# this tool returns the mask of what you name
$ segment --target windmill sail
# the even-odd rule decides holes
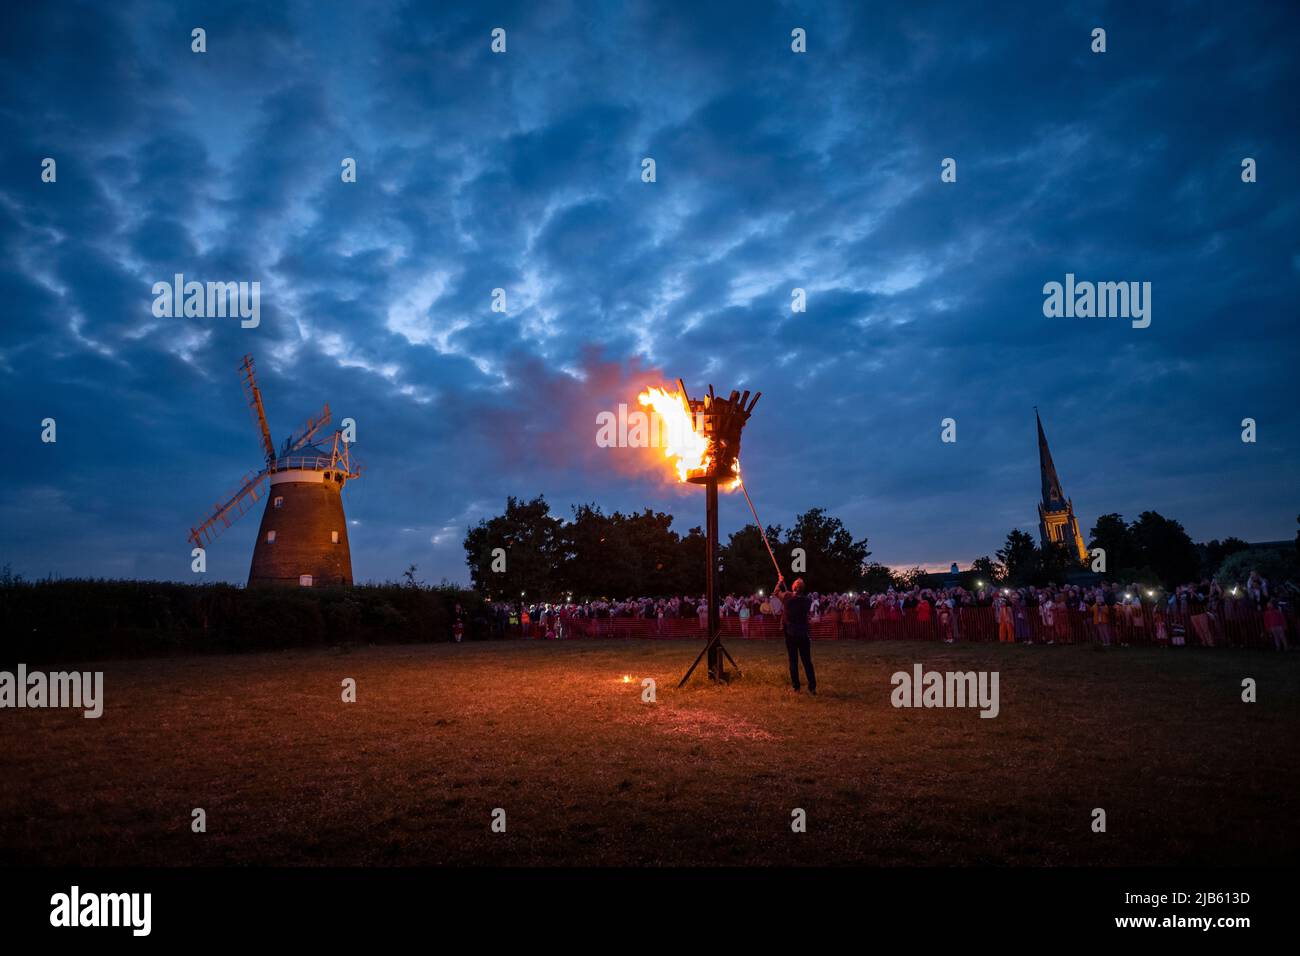
[[[252,355],[245,355],[240,366],[243,376],[243,383],[246,396],[255,421],[259,428],[260,436],[268,465],[273,464],[276,457],[274,445],[270,434],[260,390],[256,382],[254,364]]]
[[[244,478],[238,490],[223,498],[215,505],[212,514],[198,526],[191,529],[189,540],[197,547],[202,547],[216,538],[221,532],[230,527],[262,497],[262,482],[267,476],[267,471],[249,472]]]
[[[280,457],[284,457],[308,444],[330,421],[331,417],[330,407],[327,403],[320,413],[307,421],[296,433],[285,440],[281,448]]]

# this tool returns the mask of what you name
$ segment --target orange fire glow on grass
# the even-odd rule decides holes
[[[658,420],[660,446],[664,449],[664,457],[670,460],[681,482],[686,482],[691,474],[707,471],[711,463],[708,439],[696,429],[696,422],[685,395],[676,390],[670,391],[652,385],[638,395],[638,403],[650,408]],[[730,491],[740,486],[740,466],[737,460],[732,468],[737,478],[725,488]]]

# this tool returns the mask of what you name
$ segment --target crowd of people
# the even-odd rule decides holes
[[[1248,620],[1260,624],[1276,650],[1289,649],[1287,608],[1257,571],[1243,585],[1225,587],[1213,580],[1185,584],[1168,591],[1138,584],[1050,585],[1043,587],[1006,587],[989,584],[971,590],[961,587],[890,588],[875,594],[863,592],[825,593],[810,590],[812,624],[835,623],[871,624],[885,636],[909,624],[907,633],[932,631],[936,637],[950,643],[963,639],[963,626],[977,621],[996,626],[997,641],[1024,643],[1055,643],[1076,639],[1079,632],[1101,644],[1123,643],[1136,634],[1161,645],[1184,645],[1190,633],[1207,647],[1224,640],[1231,626]],[[704,596],[524,603],[491,605],[493,630],[501,634],[519,629],[528,637],[563,638],[583,630],[582,622],[605,619],[640,619],[658,622],[657,630],[664,630],[664,621],[693,619],[706,628],[707,606]],[[754,625],[782,620],[781,598],[761,591],[752,595],[729,594],[719,602],[725,627],[748,637]]]

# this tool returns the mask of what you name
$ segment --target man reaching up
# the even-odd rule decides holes
[[[811,602],[802,578],[796,579],[788,592],[784,590],[784,575],[778,577],[775,593],[780,597],[783,607],[782,622],[789,662],[792,688],[796,692],[800,691],[799,661],[801,658],[810,694],[816,695],[816,677],[811,655],[809,620]]]

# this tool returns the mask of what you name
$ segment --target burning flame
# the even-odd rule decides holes
[[[649,406],[658,417],[662,425],[660,438],[665,458],[676,459],[674,465],[680,481],[685,482],[690,472],[706,469],[708,461],[708,443],[706,438],[694,430],[692,416],[686,401],[686,397],[679,392],[669,392],[659,387],[650,387],[638,395],[638,402],[644,406]]]
[[[652,385],[638,395],[638,402],[643,406],[648,406],[659,420],[659,441],[664,450],[664,458],[675,459],[673,464],[681,482],[686,482],[691,473],[706,471],[711,463],[708,439],[695,430],[695,421],[689,408],[686,396],[679,391],[670,391]],[[734,490],[741,485],[739,460],[733,464],[734,481],[723,487],[727,490]]]

